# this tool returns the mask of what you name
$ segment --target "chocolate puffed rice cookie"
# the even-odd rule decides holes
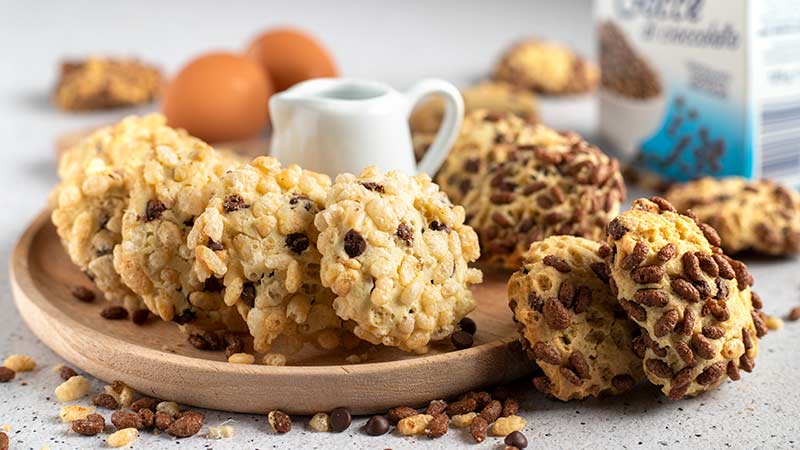
[[[739,177],[732,177],[720,180],[708,177],[675,186],[668,191],[665,196],[679,211],[692,210],[700,220],[714,227],[720,235],[724,252],[731,254],[746,250],[750,250],[772,255],[786,255],[800,253],[800,193],[769,180],[749,181]]]
[[[632,209],[609,222],[607,243],[612,248],[608,258],[612,289],[629,317],[642,327],[642,336],[634,341],[634,347],[644,361],[644,370],[651,383],[663,386],[662,391],[672,399],[696,395],[719,386],[727,378],[738,381],[741,371],[752,372],[757,353],[758,339],[767,333],[759,297],[749,289],[754,281],[744,264],[723,254],[719,237],[712,227],[691,217],[679,214],[670,203],[658,197],[633,201]]]
[[[460,136],[437,177],[437,182],[455,203],[464,205],[467,210],[467,221],[479,234],[483,260],[492,265],[516,270],[531,243],[553,235],[573,235],[601,241],[607,222],[618,213],[620,204],[625,198],[625,188],[617,160],[609,157],[574,133],[560,133],[539,124],[530,124],[512,114],[496,115],[481,110],[466,117]]]
[[[477,236],[470,226],[464,225],[464,209],[453,205],[426,174],[410,177],[394,170],[384,174],[374,167],[368,167],[358,176],[347,174],[338,176],[325,201],[325,209],[316,216],[315,223],[320,233],[317,246],[321,254],[321,278],[323,285],[331,288],[337,296],[332,305],[340,318],[355,322],[354,335],[372,343],[398,347],[404,350],[425,353],[430,342],[443,339],[451,335],[459,321],[476,307],[469,285],[483,281],[481,271],[467,266],[480,256]]]
[[[142,117],[129,117],[113,126],[105,127],[93,133],[63,155],[59,163],[60,182],[50,195],[50,205],[53,210],[51,218],[71,260],[81,268],[105,295],[108,300],[120,302],[131,312],[141,307],[141,300],[123,283],[113,265],[113,250],[122,240],[122,216],[128,204],[134,171],[142,165],[152,149],[163,142],[168,142],[175,131],[168,128],[163,116],[154,114]]]
[[[215,193],[207,208],[196,220],[188,238],[189,249],[195,253],[194,272],[201,282],[212,279],[221,280],[225,304],[236,307],[247,323],[257,351],[268,352],[276,339],[283,335],[289,340],[290,348],[298,348],[307,340],[327,349],[338,347],[342,324],[331,304],[335,296],[331,290],[322,286],[319,273],[321,256],[316,246],[318,232],[314,225],[314,217],[322,208],[330,182],[328,176],[303,170],[295,164],[283,169],[275,158],[259,157],[252,162],[222,176],[216,183]]]
[[[522,268],[511,276],[508,286],[509,305],[517,322],[523,345],[531,359],[537,362],[545,376],[534,378],[534,386],[544,393],[564,401],[608,394],[618,394],[629,390],[644,379],[641,359],[633,351],[632,339],[638,335],[638,327],[627,318],[611,291],[602,256],[611,249],[606,245],[574,236],[553,236],[532,245],[523,259]]]
[[[224,308],[221,292],[221,281],[216,279],[201,281],[193,270],[194,254],[187,246],[187,236],[195,220],[205,209],[212,194],[213,182],[227,171],[235,168],[242,163],[239,159],[215,151],[207,144],[178,130],[163,126],[159,131],[158,139],[147,150],[144,163],[133,172],[130,190],[130,200],[122,219],[122,242],[114,250],[114,266],[126,285],[143,299],[148,309],[162,319],[202,329],[243,329],[240,317],[233,308]]]
[[[494,80],[507,82],[514,85],[538,92],[549,94],[571,94],[589,92],[596,88],[600,77],[599,69],[594,65],[568,48],[556,43],[538,39],[528,39],[514,45],[505,52],[496,66],[493,76]]]

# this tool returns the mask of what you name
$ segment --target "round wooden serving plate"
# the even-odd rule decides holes
[[[478,309],[470,315],[478,324],[475,346],[456,352],[449,343],[436,344],[426,356],[410,355],[394,349],[381,347],[363,364],[345,364],[346,353],[324,354],[317,350],[306,350],[290,357],[287,367],[227,364],[223,352],[202,352],[191,347],[173,324],[153,319],[142,327],[127,321],[111,321],[100,318],[99,312],[106,303],[98,293],[95,303],[83,303],[71,297],[70,290],[77,285],[91,286],[84,275],[69,261],[46,211],[40,214],[20,238],[13,252],[10,266],[11,284],[19,312],[32,331],[48,346],[68,361],[103,381],[121,380],[143,394],[199,407],[246,413],[265,413],[276,408],[295,414],[311,414],[341,406],[349,407],[356,414],[378,413],[399,405],[421,405],[432,399],[447,398],[469,390],[513,380],[531,372],[532,366],[514,343],[516,333],[506,301],[506,281],[509,273],[487,273],[485,283],[474,290],[479,302]]]

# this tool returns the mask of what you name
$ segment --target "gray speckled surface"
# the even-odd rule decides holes
[[[422,76],[435,75],[464,83],[484,71],[501,47],[523,34],[537,34],[565,40],[590,53],[589,1],[504,1],[501,8],[491,2],[466,1],[416,2],[368,2],[226,2],[224,10],[215,2],[54,2],[34,8],[22,2],[6,6],[0,16],[0,40],[3,44],[3,60],[0,74],[0,202],[4,210],[0,217],[0,357],[19,352],[35,357],[41,368],[0,386],[0,425],[9,424],[13,449],[66,449],[104,447],[103,439],[74,436],[58,420],[53,390],[61,380],[50,370],[62,362],[29,332],[16,313],[8,286],[7,263],[12,245],[32,217],[45,205],[48,191],[55,182],[52,142],[59,133],[110,121],[132,111],[73,115],[59,113],[49,106],[47,96],[59,57],[98,51],[143,55],[173,71],[191,55],[208,48],[241,48],[252,34],[269,24],[296,23],[317,31],[336,52],[345,74],[379,78],[401,87]],[[524,379],[518,387],[530,448],[800,448],[800,395],[796,387],[800,374],[800,324],[787,323],[786,328],[763,339],[755,372],[699,398],[670,403],[655,388],[644,386],[624,397],[569,403],[552,402],[532,390]],[[282,437],[270,433],[264,417],[208,412],[207,423],[213,425],[232,419],[236,437],[216,442],[200,436],[180,441],[145,433],[132,448],[149,449],[391,448],[461,448],[472,443],[463,430],[453,430],[439,440],[401,438],[393,435],[375,438],[361,433],[362,418],[343,434],[314,433],[306,430],[305,418],[297,418],[294,431]],[[800,260],[747,259],[768,313],[783,316],[800,302]],[[560,128],[593,129],[592,100],[571,100],[545,103],[544,119]],[[502,440],[492,437],[476,448],[502,448]],[[475,21],[492,17],[475,33]]]

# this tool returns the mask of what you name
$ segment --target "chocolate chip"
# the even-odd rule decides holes
[[[666,245],[660,249],[656,256],[658,260],[664,262],[668,261],[674,257],[676,251],[676,247],[671,243]]]
[[[552,390],[552,383],[548,378],[544,376],[535,377],[532,381],[535,388],[539,391],[545,394],[549,394]]]
[[[715,261],[712,255],[705,254],[701,252],[696,252],[695,255],[699,262],[700,268],[709,275],[713,277],[717,277],[719,273],[719,267]]]
[[[393,408],[388,411],[388,418],[391,423],[394,424],[407,417],[410,417],[419,414],[417,410],[406,406],[402,406]],[[450,406],[448,406],[448,414],[452,416],[453,415],[450,411]],[[474,404],[473,409],[474,411]]]
[[[682,258],[684,272],[690,280],[697,281],[702,281],[703,279],[702,273],[700,267],[698,258],[692,252],[687,252],[682,255],[681,260]]]
[[[751,292],[751,301],[753,308],[757,310],[761,310],[763,307],[763,302],[760,296],[756,292],[752,291]]]
[[[483,442],[487,436],[488,422],[481,417],[476,417],[472,422],[470,426],[470,433],[475,441],[479,443]]]
[[[128,318],[128,311],[124,307],[120,306],[110,306],[103,309],[100,313],[101,317],[108,320],[123,320]]]
[[[725,372],[727,363],[724,361],[716,363],[706,369],[700,374],[696,378],[697,383],[703,385],[709,385],[715,383]]]
[[[720,237],[715,229],[711,225],[704,223],[699,223],[698,226],[700,228],[710,245],[717,247],[721,246],[721,241]]]
[[[567,273],[571,271],[571,268],[567,261],[560,257],[550,254],[552,255],[546,255],[543,259],[543,263],[548,266],[550,266],[563,273]]]
[[[0,383],[6,383],[14,379],[16,375],[16,373],[14,370],[7,368],[3,366],[0,366]]]
[[[721,322],[727,321],[730,317],[730,313],[724,301],[719,301],[712,299],[708,299],[705,303],[702,310],[703,314],[706,315],[710,314],[717,320]]]
[[[240,295],[240,299],[243,303],[251,308],[255,306],[256,293],[256,289],[254,284],[250,282],[243,283],[242,291]]]
[[[570,366],[579,377],[583,379],[590,379],[590,368],[588,363],[585,357],[581,351],[575,350],[570,354],[569,358],[569,362]]]
[[[519,412],[519,404],[515,399],[511,398],[507,398],[503,400],[503,407],[501,413],[501,417],[507,417],[515,415]],[[502,399],[497,398],[498,401]]]
[[[224,288],[224,281],[213,276],[205,279],[203,291],[206,292],[213,292],[211,293],[221,292]]]
[[[119,430],[128,428],[142,429],[142,423],[141,419],[138,414],[130,412],[122,411],[117,411],[112,414],[111,421],[114,426]]]
[[[500,192],[495,192],[490,194],[489,199],[492,204],[499,205],[503,205],[512,203],[516,198],[516,194],[512,192],[502,191]]]
[[[663,337],[672,332],[680,319],[680,315],[677,310],[672,309],[667,311],[658,319],[654,325],[653,331],[654,335],[658,338]]]
[[[713,359],[716,355],[715,349],[713,343],[704,336],[700,334],[696,334],[692,336],[691,342],[691,346],[697,355],[705,359]]]
[[[726,368],[726,372],[729,378],[734,381],[738,381],[741,377],[740,372],[738,367],[734,361],[728,361]]]
[[[59,375],[62,380],[66,381],[73,377],[73,376],[77,376],[78,374],[75,370],[68,366],[61,366],[59,369]]]
[[[221,251],[225,248],[224,247],[221,243],[217,242],[210,238],[209,237],[206,244],[206,248],[207,247],[213,251]]]
[[[519,431],[514,431],[505,437],[504,442],[507,446],[514,447],[518,449],[523,449],[528,446],[528,442],[525,436]]]
[[[425,414],[433,416],[439,415],[445,413],[448,405],[446,401],[442,400],[432,400],[429,404],[425,411]]]
[[[474,340],[473,336],[465,331],[455,331],[451,336],[451,341],[454,347],[459,350],[466,349],[472,347]]]
[[[472,318],[464,317],[459,323],[460,330],[468,333],[473,336],[477,331],[477,327],[476,323]]]
[[[624,299],[619,299],[620,305],[630,318],[636,321],[642,322],[646,320],[647,316],[646,310],[640,305],[634,302]]]
[[[678,341],[674,344],[674,348],[679,357],[688,365],[686,366],[694,367],[697,363],[694,353],[690,346],[684,341]]]
[[[413,245],[413,231],[410,226],[404,223],[400,223],[397,228],[395,235],[403,241],[404,241],[406,245],[411,246]]]
[[[150,409],[146,408],[141,408],[138,413],[141,420],[143,428],[148,429],[153,428],[155,421],[155,416],[154,412]]]
[[[573,308],[576,314],[580,314],[586,312],[592,300],[592,290],[587,286],[579,286]]]
[[[150,311],[146,309],[142,308],[143,309],[138,309],[133,312],[131,316],[131,321],[136,325],[140,326],[145,324],[149,319],[150,315]]]
[[[502,404],[497,400],[490,400],[482,409],[479,415],[489,423],[493,422],[499,418],[502,412]]]
[[[179,314],[174,316],[173,321],[174,322],[180,325],[184,325],[195,321],[197,317],[195,312],[189,309],[183,311],[183,312]]]
[[[552,330],[561,330],[565,329],[569,326],[571,321],[569,312],[561,302],[555,298],[551,298],[546,300],[543,306],[543,314],[545,322]]]
[[[225,213],[229,213],[237,211],[237,210],[249,208],[249,205],[246,204],[240,195],[236,194],[232,194],[225,197],[223,201],[223,208]]]
[[[753,279],[751,274],[749,273],[745,264],[739,261],[735,260],[729,260],[735,274],[735,277],[737,281],[737,286],[740,291],[745,289],[753,283]]]
[[[162,431],[166,431],[172,424],[175,420],[168,414],[163,412],[157,411],[155,413],[154,423],[155,427]]]
[[[626,226],[622,224],[622,222],[619,218],[615,218],[609,223],[608,228],[608,233],[613,239],[618,240],[622,238],[629,230]]]
[[[745,350],[749,350],[753,347],[753,343],[752,338],[749,332],[746,328],[742,328],[742,340]]]
[[[790,310],[790,311],[787,317],[788,321],[795,321],[800,320],[800,307],[795,307]]]
[[[634,379],[631,375],[625,374],[621,374],[613,377],[611,381],[613,386],[619,393],[623,393],[629,391],[634,387],[636,383]]]
[[[607,244],[606,243],[602,243],[598,249],[598,255],[602,258],[606,258],[611,255],[612,251],[611,247]]]
[[[647,348],[647,344],[642,336],[635,337],[632,342],[633,352],[640,358],[644,358]]]
[[[740,361],[740,368],[745,371],[749,373],[754,369],[755,363],[753,359],[749,356],[747,354],[743,354],[740,358],[739,363]]]
[[[390,427],[390,422],[385,416],[381,415],[377,415],[370,418],[365,425],[364,430],[368,435],[373,436],[380,436],[385,434],[389,431]]]
[[[715,283],[717,287],[717,292],[715,296],[716,300],[726,300],[730,294],[730,290],[727,281],[720,277],[715,278]]]
[[[105,393],[94,395],[91,399],[91,403],[96,406],[112,410],[116,410],[119,406],[117,401],[114,397],[109,394]]]
[[[438,222],[439,221],[432,221],[429,225],[429,229],[436,231],[442,231],[449,232],[449,228],[446,224]]]
[[[651,372],[655,375],[660,378],[668,379],[672,379],[674,375],[674,372],[667,363],[659,359],[654,359],[652,358],[645,361],[645,366],[647,370]]]
[[[480,160],[477,158],[474,158],[466,160],[463,167],[466,172],[471,173],[478,173],[480,169]]]
[[[340,432],[344,431],[349,428],[352,422],[351,412],[346,408],[340,407],[332,410],[329,415],[330,421],[331,431],[336,432]]]
[[[477,408],[478,404],[476,399],[471,397],[467,397],[455,402],[449,404],[447,408],[447,415],[452,416],[465,414],[470,412],[474,412]],[[390,409],[390,420],[392,411]],[[410,412],[409,410],[404,412]]]
[[[559,372],[562,377],[570,383],[576,386],[580,386],[583,384],[583,380],[571,369],[567,367],[560,367]]]
[[[94,301],[95,297],[95,293],[91,290],[83,286],[76,286],[71,289],[72,296],[82,302],[86,303],[90,303]]]
[[[145,216],[144,218],[145,222],[150,222],[157,219],[161,217],[162,214],[167,208],[165,204],[158,200],[148,200],[145,210]]]
[[[650,197],[650,201],[654,203],[658,206],[661,211],[676,212],[678,211],[675,208],[670,202],[663,198],[656,196]]]
[[[138,412],[143,409],[155,410],[157,405],[162,401],[157,399],[148,397],[143,397],[131,403],[130,407],[133,411]]]
[[[630,271],[637,268],[641,263],[645,261],[647,254],[649,250],[647,245],[642,241],[636,243],[632,252],[622,259],[620,266],[623,270],[627,270]]]
[[[174,437],[183,438],[192,436],[196,434],[201,430],[204,420],[204,414],[193,412],[188,412],[178,418],[171,424],[167,430],[167,433]]]
[[[702,327],[702,334],[706,337],[710,339],[718,339],[724,336],[725,332],[723,328],[721,327],[710,325],[706,325]]]
[[[650,307],[662,307],[667,305],[669,300],[668,295],[659,289],[639,289],[634,295],[634,300],[637,302]]]
[[[700,294],[696,287],[690,282],[684,279],[680,278],[676,278],[671,280],[670,284],[674,292],[680,297],[688,302],[695,303],[700,301]]]
[[[663,266],[657,265],[650,265],[646,266],[641,266],[633,270],[631,273],[632,278],[635,283],[643,284],[658,283],[665,273],[665,270]]]
[[[86,418],[73,421],[71,427],[72,431],[84,436],[94,436],[102,432],[105,427],[105,420],[100,414],[89,414]]]
[[[558,298],[566,308],[571,308],[573,304],[575,297],[576,293],[576,289],[572,283],[568,280],[564,280],[561,284],[558,291]]]
[[[309,247],[310,243],[309,239],[305,234],[301,233],[292,233],[287,236],[285,240],[286,246],[294,253],[299,255]]]
[[[591,263],[590,268],[598,278],[605,283],[609,282],[611,271],[609,267],[606,263],[601,262]]]
[[[350,258],[354,258],[362,254],[366,249],[366,242],[360,233],[352,229],[345,234],[344,239],[344,249],[347,254]]]
[[[551,345],[541,341],[537,341],[532,348],[533,354],[537,362],[550,364],[553,365],[561,365],[561,357],[558,351]]]
[[[758,338],[760,338],[766,335],[768,331],[768,329],[765,321],[761,314],[757,311],[751,311],[751,316],[753,320],[754,326],[756,330],[756,334]]]
[[[384,186],[378,183],[372,182],[361,182],[361,185],[367,189],[368,190],[380,193],[384,193],[385,191]]]
[[[689,336],[692,334],[694,328],[695,320],[695,315],[688,307],[684,311],[683,319],[679,328],[679,332],[684,335]]]

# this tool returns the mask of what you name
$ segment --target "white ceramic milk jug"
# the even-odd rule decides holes
[[[298,164],[303,168],[327,174],[332,177],[344,172],[357,174],[365,167],[374,165],[383,170],[399,170],[411,175],[423,172],[433,176],[445,159],[461,127],[464,107],[460,93],[453,85],[442,80],[430,79],[418,82],[405,93],[401,93],[380,82],[354,79],[322,78],[302,82],[283,92],[272,96],[269,103],[273,132],[270,153],[284,164]],[[408,121],[413,106],[426,95],[435,93],[444,96],[446,106],[444,118],[436,138],[418,165],[415,161]]]

